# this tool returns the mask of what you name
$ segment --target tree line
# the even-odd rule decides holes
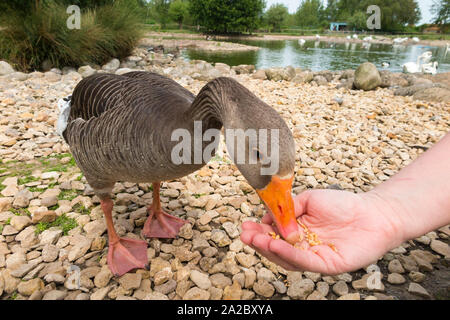
[[[389,32],[400,31],[411,31],[421,18],[420,9],[417,0],[330,0],[326,1],[318,0],[298,0],[299,5],[296,13],[290,14],[287,7],[282,4],[275,4],[267,8],[264,0],[242,0],[234,1],[212,0],[150,0],[148,4],[148,16],[152,22],[159,23],[164,27],[171,22],[177,23],[180,28],[185,24],[202,26],[205,30],[218,33],[243,32],[250,32],[257,29],[261,29],[269,31],[279,31],[283,28],[322,29],[327,29],[331,22],[347,22],[349,30],[367,30],[367,8],[371,5],[378,5],[381,10],[381,31]],[[450,23],[450,0],[434,0],[432,11],[435,17],[435,23],[444,25]]]

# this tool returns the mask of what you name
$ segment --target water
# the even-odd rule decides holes
[[[450,51],[446,53],[446,47],[433,47],[421,45],[414,45],[410,46],[366,43],[339,43],[312,41],[307,41],[302,47],[297,40],[278,40],[274,41],[258,40],[231,40],[231,42],[261,47],[260,51],[251,51],[227,53],[219,52],[208,52],[192,49],[183,50],[183,56],[188,59],[204,60],[212,63],[221,62],[233,66],[243,64],[255,65],[257,69],[292,66],[315,71],[328,70],[334,70],[355,69],[361,64],[368,61],[374,63],[377,67],[394,72],[402,72],[402,64],[409,62],[416,62],[419,55],[430,50],[433,54],[433,61],[439,62],[438,73],[450,72]],[[382,68],[383,61],[391,64],[388,68]]]

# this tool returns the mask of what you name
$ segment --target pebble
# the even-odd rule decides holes
[[[407,291],[415,295],[417,295],[426,298],[431,298],[430,294],[428,293],[426,289],[424,289],[421,285],[411,282]]]
[[[406,279],[400,274],[396,273],[392,273],[388,275],[387,281],[392,284],[402,284],[406,282]]]
[[[202,273],[196,270],[192,270],[190,274],[190,278],[194,283],[195,285],[201,289],[206,290],[208,290],[211,286],[211,282],[207,274]]]

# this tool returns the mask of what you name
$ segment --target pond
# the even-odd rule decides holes
[[[220,62],[233,66],[243,64],[250,64],[255,65],[257,69],[292,66],[315,71],[332,70],[356,69],[360,64],[368,61],[373,63],[382,70],[382,63],[387,62],[390,66],[383,69],[395,72],[402,72],[402,64],[409,62],[416,62],[418,56],[427,51],[431,51],[433,55],[432,61],[439,62],[438,73],[450,72],[450,49],[447,53],[445,47],[433,47],[421,45],[414,45],[410,46],[368,43],[339,43],[315,41],[307,41],[303,46],[296,40],[278,40],[274,41],[260,40],[232,40],[232,42],[261,47],[260,51],[250,51],[229,53],[217,52],[208,52],[192,49],[188,49],[182,52],[184,57],[192,60],[196,59],[203,60],[213,63]]]

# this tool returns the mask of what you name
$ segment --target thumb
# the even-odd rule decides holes
[[[296,196],[294,199],[295,214],[297,218],[301,216],[306,213],[307,204],[310,197],[314,190],[307,190]]]

